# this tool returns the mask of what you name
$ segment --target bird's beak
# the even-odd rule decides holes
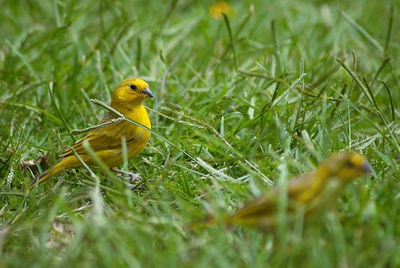
[[[361,167],[363,171],[369,174],[372,174],[373,172],[373,171],[369,163],[367,162],[366,162],[361,166],[363,167]]]
[[[149,88],[146,87],[142,92],[141,90],[141,93],[151,98],[153,97],[153,95]]]

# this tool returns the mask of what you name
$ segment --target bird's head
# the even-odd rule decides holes
[[[119,85],[115,88],[112,99],[112,103],[122,103],[131,104],[138,103],[138,104],[142,103],[145,99],[154,97],[149,88],[149,85],[144,81],[140,79],[136,78],[128,78],[119,83]]]
[[[341,152],[334,154],[329,158],[324,164],[325,167],[329,169],[331,174],[343,181],[349,181],[367,173],[372,173],[372,170],[366,158],[359,154],[350,152]]]

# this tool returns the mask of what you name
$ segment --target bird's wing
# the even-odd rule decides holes
[[[233,218],[240,219],[238,218],[243,218],[256,217],[265,216],[276,211],[277,205],[277,201],[275,196],[270,195],[266,195],[258,198],[252,201],[240,209],[231,216]]]
[[[83,147],[83,141],[87,140],[94,151],[109,150],[114,149],[121,148],[121,138],[125,137],[127,143],[134,141],[136,137],[135,132],[135,126],[130,125],[128,122],[118,122],[102,128],[94,130],[90,132],[86,135],[80,139],[72,146],[78,154],[87,154]],[[71,149],[70,149],[60,154],[60,157],[66,157],[74,154]]]
[[[241,218],[258,217],[268,217],[268,215],[276,213],[278,205],[279,194],[282,188],[276,188],[275,190],[254,200],[243,207],[231,216],[237,219]],[[313,181],[313,173],[307,173],[298,177],[297,177],[290,180],[287,187],[288,202],[288,206],[287,208],[289,211],[293,209],[298,196],[306,191],[310,188]]]
[[[289,181],[287,186],[288,198],[294,200],[296,199],[296,197],[308,191],[311,187],[316,175],[315,172],[310,172],[305,174],[304,174],[294,178]]]

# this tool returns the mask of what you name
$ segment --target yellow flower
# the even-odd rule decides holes
[[[236,10],[230,5],[227,2],[223,1],[213,3],[210,7],[209,10],[210,15],[215,19],[222,19],[222,13],[226,14],[229,17],[234,17],[236,14]]]

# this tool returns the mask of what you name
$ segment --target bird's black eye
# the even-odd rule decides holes
[[[346,161],[345,165],[350,168],[355,168],[356,166],[356,165],[353,161],[347,160],[349,161]]]
[[[137,86],[133,84],[132,85],[131,83],[130,88],[135,91],[137,90]]]

